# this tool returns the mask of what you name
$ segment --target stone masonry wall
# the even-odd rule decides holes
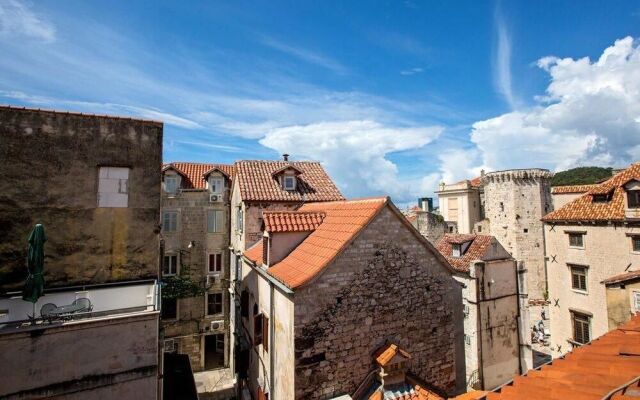
[[[376,218],[358,237],[317,279],[295,291],[295,315],[296,399],[327,399],[337,395],[353,393],[373,367],[372,354],[388,340],[407,350],[412,355],[411,372],[442,391],[453,393],[461,383],[464,388],[464,365],[461,285],[454,281],[450,272],[399,218],[388,206]]]
[[[179,274],[188,274],[191,279],[206,289],[206,293],[223,293],[223,314],[206,316],[206,295],[189,298],[178,299],[178,320],[162,320],[162,326],[165,339],[172,338],[178,340],[180,353],[189,355],[193,371],[199,371],[205,368],[203,334],[225,334],[225,364],[228,364],[229,346],[228,304],[229,300],[228,284],[229,270],[229,211],[228,196],[221,202],[209,203],[209,191],[186,191],[173,196],[163,192],[162,199],[162,212],[173,210],[178,212],[178,228],[176,232],[162,232],[165,255],[178,254]],[[223,265],[221,274],[207,284],[208,253],[221,253]],[[224,220],[221,233],[207,233],[207,210],[223,210]],[[210,321],[224,320],[224,328],[217,331],[210,331]],[[190,241],[195,241],[195,246],[190,249],[188,247]]]
[[[441,216],[430,212],[424,212],[418,211],[416,214],[416,220],[412,223],[425,238],[431,243],[435,245],[448,230],[448,225]]]
[[[544,244],[543,225],[540,219],[553,209],[549,183],[552,174],[548,170],[532,169],[494,172],[483,175],[482,182],[484,187],[485,209],[485,214],[490,226],[490,231],[515,259],[522,262],[526,270],[528,293],[528,299],[541,299],[545,296]]]
[[[3,165],[0,171],[0,291],[20,289],[26,277],[27,237],[36,223],[44,223],[47,239],[45,250],[45,280],[47,288],[64,286],[156,278],[158,274],[158,229],[160,198],[162,139],[163,123],[124,118],[45,111],[6,107],[0,107],[0,155]],[[128,208],[98,208],[98,179],[100,166],[130,168],[128,186]]]

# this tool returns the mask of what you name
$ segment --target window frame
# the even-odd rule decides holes
[[[584,241],[584,239],[585,233],[579,232],[567,232],[568,237],[569,241],[569,247],[572,248],[581,249],[585,248]],[[580,238],[579,242],[581,243],[577,244],[576,244],[572,242],[572,238],[576,238],[576,236]]]
[[[223,254],[220,252],[211,252],[213,253],[208,253],[207,262],[207,274],[212,275],[214,275],[222,273],[223,262]],[[212,265],[211,266],[212,256],[215,256],[213,257],[214,263],[214,270],[211,269]]]
[[[283,186],[284,190],[288,191],[292,191],[296,190],[297,180],[295,176],[293,175],[284,175],[283,178]],[[291,186],[286,183],[289,181],[291,182]]]
[[[205,314],[208,316],[216,316],[220,315],[224,313],[224,293],[220,292],[209,292],[211,293],[207,293],[206,300],[205,309],[206,307]],[[210,307],[211,304],[213,304],[215,309],[215,305],[219,305],[220,312],[211,312]],[[209,298],[211,297],[209,296],[214,296],[214,298],[219,295],[220,297],[220,302],[218,303],[214,301],[215,302],[210,302]]]
[[[627,208],[629,209],[633,209],[640,208],[640,190],[628,190],[627,193]],[[632,203],[632,199],[634,199],[633,201]]]
[[[174,276],[179,274],[179,267],[180,265],[179,260],[179,256],[177,253],[173,253],[169,252],[170,253],[165,253],[163,256],[162,275],[165,276]],[[172,259],[170,258],[175,258],[175,264],[173,265],[174,269],[174,272],[166,273],[165,270],[165,263],[167,258]]]
[[[209,176],[208,181],[209,189],[210,193],[215,194],[222,194],[224,191],[224,178],[221,176]],[[218,188],[218,190],[214,190],[214,187],[213,182],[217,182],[220,184],[215,186],[219,187]]]
[[[462,244],[458,244],[454,243],[453,245],[452,243],[452,257],[458,258],[462,257]]]
[[[179,212],[176,210],[163,210],[162,213],[162,232],[165,233],[174,233],[178,231],[179,223]],[[166,215],[175,215],[175,223],[173,229],[167,229],[167,225],[165,224],[166,220]],[[172,222],[170,219],[169,224],[169,228],[171,228],[171,224]]]
[[[591,341],[591,316],[575,311],[570,311],[571,315],[572,329],[572,338],[574,342],[578,343],[583,345]],[[582,337],[580,339],[578,336],[578,327],[580,326],[581,333]],[[586,324],[586,333],[584,328]],[[585,334],[587,339],[585,342]]]
[[[583,265],[568,264],[569,269],[571,278],[571,286],[572,290],[577,291],[583,293],[588,293],[588,267]],[[577,276],[578,287],[574,286],[575,281],[574,279],[574,275]],[[580,283],[584,283],[584,288],[580,287]],[[573,271],[575,270],[582,270],[582,273]],[[582,282],[579,278],[584,277]]]
[[[178,192],[179,186],[179,179],[177,175],[165,175],[164,180],[164,189],[165,193],[174,194]],[[173,191],[169,190],[168,189],[168,180],[175,181],[175,186]]]
[[[630,235],[631,241],[631,248],[633,253],[640,253],[640,235]]]
[[[223,226],[224,216],[224,211],[217,209],[206,209],[206,230],[207,234],[219,234],[224,232]],[[213,225],[211,228],[211,217],[213,214]]]
[[[241,205],[239,205],[236,211],[236,231],[240,233],[244,232],[243,231],[244,215],[243,210]]]

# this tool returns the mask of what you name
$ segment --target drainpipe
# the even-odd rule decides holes
[[[274,383],[275,375],[274,368],[275,370],[275,365],[274,330],[275,322],[274,315],[275,311],[274,300],[274,287],[273,282],[270,282],[270,312],[269,335],[269,346],[270,368],[270,393],[271,391],[270,399],[275,399],[279,398],[275,394],[275,385]]]
[[[516,291],[516,296],[517,312],[516,319],[517,329],[518,347],[519,369],[519,374],[522,375],[523,373],[523,369],[522,365],[523,361],[523,351],[521,341],[521,326],[520,322],[521,315],[520,298],[520,294],[518,270],[518,266],[516,261],[514,259],[514,264]]]
[[[484,289],[484,263],[477,263],[474,265],[481,265],[482,273],[482,277],[480,281],[477,276],[477,272],[475,280],[476,292],[476,301],[477,313],[478,317],[477,320],[478,342],[479,376],[482,390],[486,389],[485,388],[484,377],[483,356],[482,325],[482,320],[481,305],[483,300],[480,296],[481,290],[479,285],[482,285]],[[484,293],[484,290],[481,292]]]

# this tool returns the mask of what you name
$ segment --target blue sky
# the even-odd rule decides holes
[[[401,204],[432,193],[438,182],[471,178],[483,169],[542,167],[558,170],[580,165],[624,165],[640,158],[640,51],[637,38],[640,33],[640,1],[555,1],[463,2],[377,1],[367,2],[237,1],[176,4],[158,1],[115,2],[0,0],[0,103],[161,119],[165,122],[164,160],[232,163],[236,159],[273,159],[287,151],[295,159],[320,160],[349,197],[388,194]]]

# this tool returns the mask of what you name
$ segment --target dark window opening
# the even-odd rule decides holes
[[[161,306],[161,319],[177,319],[177,299],[173,298],[174,299],[162,299]]]
[[[241,292],[241,316],[245,318],[249,318],[249,294],[247,290],[246,289]]]
[[[222,293],[207,293],[207,315],[222,314],[223,297]]]
[[[634,252],[640,252],[640,236],[633,236],[631,237],[632,243],[632,247]]]
[[[628,206],[628,208],[640,208],[640,190],[631,190],[627,192]]]

